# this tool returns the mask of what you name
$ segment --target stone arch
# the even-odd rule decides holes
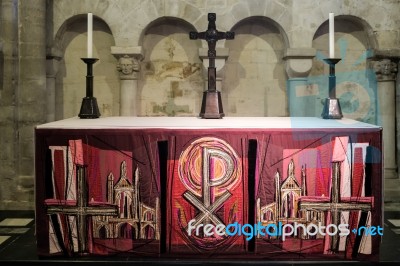
[[[65,47],[63,41],[65,37],[66,32],[68,32],[73,27],[78,33],[82,34],[86,34],[87,30],[87,13],[79,14],[71,16],[65,19],[59,27],[55,31],[53,45],[52,45],[56,50],[64,51]],[[97,16],[93,13],[93,23],[94,23],[93,27],[97,27],[96,22],[100,22],[105,25],[112,36],[114,36],[110,24],[106,22],[106,20],[101,17]],[[82,27],[77,28],[75,24],[82,24]],[[86,52],[86,45],[84,48],[84,52]],[[82,54],[84,55],[87,53]]]
[[[355,38],[356,38],[361,42],[365,43],[367,49],[377,49],[378,47],[376,36],[374,35],[372,27],[363,19],[355,16],[349,15],[336,15],[335,18],[335,33],[339,32],[343,34],[346,33],[350,34],[356,32]],[[327,33],[328,33],[329,29],[328,20],[325,20],[315,31],[313,39],[315,39]]]
[[[141,45],[144,49],[144,57],[141,68],[141,78],[138,82],[138,95],[140,106],[140,115],[149,116],[193,116],[199,114],[200,108],[201,94],[204,86],[202,61],[199,59],[198,50],[201,45],[201,40],[189,40],[189,32],[195,30],[191,24],[182,19],[171,17],[161,17],[148,25],[143,32],[141,38]]]
[[[189,22],[183,19],[178,17],[168,16],[161,16],[163,17],[158,17],[151,21],[144,27],[139,36],[138,40],[138,45],[142,44],[146,35],[152,30],[152,28],[165,24],[174,24],[177,26],[182,25],[183,28],[186,28],[191,30],[192,31],[196,31],[195,26]]]
[[[226,42],[225,47],[229,48],[229,57],[226,63],[225,70],[225,78],[223,79],[222,94],[225,113],[230,116],[287,116],[286,73],[283,58],[284,53],[288,45],[288,39],[284,31],[276,22],[269,18],[260,16],[256,16],[243,19],[233,26],[231,30],[235,32],[235,40]]]
[[[335,57],[341,59],[336,66],[336,96],[340,101],[343,116],[349,118],[374,124],[376,123],[377,104],[376,89],[376,81],[375,74],[369,65],[368,59],[373,55],[373,51],[377,46],[377,42],[375,37],[371,35],[371,27],[363,20],[357,17],[348,15],[339,15],[335,17]],[[329,67],[322,59],[328,57],[329,43],[328,36],[329,28],[328,21],[324,21],[315,32],[313,40],[313,46],[317,51],[316,57],[313,60],[313,66],[311,70],[309,80],[313,87],[318,89],[314,96],[316,104],[315,108],[317,117],[321,114],[323,106],[323,100],[328,96],[328,79]]]
[[[229,13],[232,17],[233,24],[237,25],[239,23],[243,20],[253,17],[265,17],[278,28],[279,28],[281,32],[285,39],[286,47],[290,47],[289,43],[291,43],[291,36],[286,34],[288,32],[292,29],[292,18],[287,19],[287,15],[291,10],[293,8],[289,2],[285,3],[281,1],[280,2],[274,1],[257,1],[257,3],[250,1],[238,1],[231,6],[231,10]]]
[[[185,1],[172,1],[167,4],[162,3],[162,8],[155,2],[146,2],[146,5],[143,4],[139,5],[129,13],[128,17],[136,18],[140,18],[140,21],[136,20],[131,22],[138,25],[133,27],[135,27],[137,33],[135,36],[131,36],[130,42],[135,45],[139,45],[140,46],[143,40],[143,37],[148,30],[155,23],[164,19],[175,19],[185,24],[195,25],[193,24],[198,21],[203,14],[200,8],[194,4],[191,4]],[[192,30],[195,30],[194,26]]]
[[[81,59],[87,56],[87,15],[80,14],[69,18],[62,24],[55,35],[54,48],[60,52],[61,56],[58,67],[55,83],[55,120],[76,116],[79,114],[82,99],[86,94],[86,66]],[[110,53],[110,46],[114,46],[114,38],[108,24],[101,18],[94,16],[93,21],[93,56],[100,59],[93,65],[94,83],[94,96],[97,100],[101,116],[119,115],[119,90],[115,89],[119,87],[119,81],[117,73],[109,70],[115,68],[116,60]]]

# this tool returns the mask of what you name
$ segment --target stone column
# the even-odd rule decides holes
[[[395,116],[396,110],[396,95],[395,90],[396,82],[397,64],[390,59],[385,58],[375,62],[374,67],[377,79],[378,114],[378,125],[382,126],[383,130],[383,140],[384,162],[384,174],[385,178],[397,178],[396,147],[396,136],[395,132],[396,124],[396,120]]]
[[[62,57],[60,52],[54,49],[52,49],[46,56],[46,90],[47,94],[46,103],[46,122],[55,121],[55,117],[56,93],[55,94],[56,86],[55,87],[56,80],[56,76],[58,72],[59,68],[59,63]]]
[[[396,150],[397,148],[397,166],[399,166],[400,164],[400,71],[397,72],[396,85],[396,131],[396,135],[397,145]],[[399,179],[400,181],[400,172],[398,168],[397,172],[397,176]],[[400,67],[400,60],[398,63],[398,70]]]
[[[216,89],[221,92],[222,86],[222,71],[220,71],[225,65],[225,63],[229,55],[229,49],[227,48],[216,48],[216,57],[215,61],[216,73]],[[208,48],[199,48],[199,56],[203,63],[203,65],[207,70],[209,66],[208,52]],[[207,90],[208,82],[208,75],[207,77],[208,71],[203,71],[206,75],[205,80],[206,80],[205,85],[205,90]],[[224,98],[223,95],[222,93],[222,98]]]
[[[3,48],[3,44],[0,39],[0,100],[1,98],[1,93],[3,89],[4,70],[4,59]]]
[[[15,210],[19,208],[16,204],[15,196],[18,194],[15,181],[18,174],[18,157],[17,128],[15,98],[16,89],[18,77],[18,31],[18,15],[15,11],[15,1],[11,0],[4,0],[0,2],[0,39],[1,43],[0,56],[1,63],[0,82],[0,145],[1,149],[0,156],[0,188],[0,206],[4,209]]]
[[[142,48],[141,46],[135,47],[120,47],[113,46],[111,49],[111,53],[118,59],[117,68],[120,74],[120,116],[137,116],[138,114],[137,105],[138,107],[138,97],[137,92],[138,86],[138,82],[140,67],[140,61],[144,59]]]
[[[287,85],[288,104],[289,110],[289,116],[296,116],[305,117],[309,116],[314,117],[316,116],[316,101],[315,96],[319,95],[318,88],[308,84],[308,76],[311,70],[313,64],[312,60],[316,54],[316,50],[313,48],[288,48],[285,53],[283,58],[286,62],[286,71],[288,76]]]
[[[14,198],[17,201],[22,202],[28,206],[33,207],[34,185],[34,126],[46,122],[46,20],[46,0],[32,0],[30,1],[18,1],[18,62],[19,70],[17,91],[16,96],[17,120],[18,170],[18,177],[14,185],[17,189]]]

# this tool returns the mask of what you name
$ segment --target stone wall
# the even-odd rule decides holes
[[[1,133],[0,144],[1,148],[0,167],[0,176],[2,185],[0,191],[1,208],[11,209],[32,208],[34,200],[34,166],[33,162],[34,156],[34,126],[45,122],[45,105],[46,74],[45,61],[46,56],[45,31],[45,1],[38,0],[24,2],[12,1],[2,1],[1,18],[1,33],[3,37],[3,49],[2,56],[4,60],[0,104],[0,129]]]
[[[327,97],[328,67],[322,60],[328,55],[328,13],[335,12],[335,53],[341,60],[337,66],[338,80],[338,96],[342,99],[344,116],[371,123],[383,124],[393,120],[394,114],[381,115],[386,103],[381,103],[378,91],[382,86],[373,66],[375,61],[388,59],[397,65],[400,43],[399,1],[389,0],[344,0],[330,1],[308,0],[210,0],[206,1],[188,0],[156,0],[152,1],[132,0],[59,0],[55,1],[35,0],[26,1],[2,0],[0,10],[0,148],[0,209],[33,209],[34,160],[33,131],[35,124],[77,116],[82,99],[85,95],[85,66],[81,59],[86,56],[86,13],[94,13],[93,56],[100,59],[94,66],[94,94],[97,99],[102,116],[134,115],[143,116],[198,116],[200,109],[201,94],[206,87],[206,72],[207,62],[201,54],[207,46],[205,41],[188,40],[188,31],[203,31],[207,29],[207,12],[217,13],[217,29],[221,31],[235,31],[236,39],[217,42],[217,87],[221,90],[225,113],[229,116],[320,116],[323,99]],[[140,67],[125,74],[121,69],[123,59],[134,60]],[[389,79],[383,88],[394,88],[395,79]],[[391,143],[397,132],[392,132],[390,136],[385,136]]]
[[[199,96],[202,85],[193,75],[190,82],[177,77],[187,63],[195,67],[200,62],[195,50],[207,46],[204,41],[195,43],[185,38],[188,30],[204,31],[207,27],[207,12],[217,12],[217,28],[221,31],[236,31],[236,41],[219,41],[216,46],[229,48],[226,66],[218,74],[222,79],[222,95],[226,114],[232,116],[271,116],[304,115],[319,116],[326,93],[328,67],[321,59],[327,56],[328,47],[327,20],[328,12],[334,12],[336,17],[336,53],[345,58],[338,64],[337,72],[346,74],[342,78],[359,79],[368,68],[367,59],[373,55],[376,49],[393,49],[400,41],[395,19],[398,3],[390,1],[335,1],[225,1],[153,1],[144,3],[140,1],[91,1],[90,5],[85,1],[53,1],[52,6],[52,38],[48,36],[48,42],[61,51],[62,58],[56,86],[56,118],[61,119],[77,115],[85,87],[84,66],[78,59],[85,54],[86,27],[85,14],[93,11],[95,18],[94,53],[100,60],[95,66],[95,92],[102,116],[121,115],[120,96],[121,85],[118,81],[116,66],[118,58],[113,58],[109,45],[122,48],[143,47],[140,75],[136,81],[134,114],[142,116],[151,115],[196,115],[199,111]],[[365,85],[371,87],[370,78],[365,75],[361,85],[346,82],[338,87],[339,96],[343,95],[343,105],[346,116],[372,123],[377,123],[377,111],[374,107],[372,95],[361,88]],[[319,81],[300,84],[317,97],[297,99],[292,105],[300,107],[299,100],[307,102],[308,112],[290,111],[288,96],[292,87],[285,84],[293,71],[307,73],[293,78],[320,77]],[[312,65],[305,63],[297,70],[291,69],[295,60],[302,56],[302,48],[314,48],[317,52],[312,56],[303,60],[313,60]],[[169,68],[169,77],[161,81],[153,71],[159,71],[159,60],[163,60],[171,66],[175,64],[175,69]],[[361,104],[354,106],[354,100],[348,90],[353,88],[364,97]],[[371,9],[384,11],[386,15],[379,20]],[[283,58],[289,49],[300,49],[299,53]],[[161,34],[156,33],[160,23],[164,25]],[[189,50],[194,48],[190,60],[186,57]],[[310,100],[318,103],[309,106]],[[204,77],[207,64],[202,70]],[[249,88],[256,90],[249,94]]]
[[[17,182],[14,182],[18,175],[16,144],[18,140],[16,136],[15,127],[15,96],[16,81],[18,76],[17,67],[17,59],[16,52],[17,36],[16,12],[17,6],[11,1],[1,1],[0,37],[1,47],[0,55],[1,57],[1,72],[0,76],[1,80],[0,95],[0,145],[1,149],[0,158],[0,178],[2,185],[0,189],[0,196],[1,206],[7,207],[10,202],[19,200],[15,197]]]

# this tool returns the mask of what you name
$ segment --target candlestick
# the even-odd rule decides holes
[[[88,13],[88,20],[87,27],[88,27],[87,31],[88,36],[87,41],[87,58],[92,58],[93,56],[92,50],[93,36],[93,15],[92,13]]]
[[[343,117],[340,104],[339,99],[336,98],[336,81],[335,68],[336,64],[342,59],[336,58],[327,58],[323,60],[329,65],[329,97],[325,99],[324,107],[322,113],[322,118],[327,119],[340,119]]]
[[[81,107],[79,115],[80,118],[87,118],[91,119],[100,117],[100,114],[96,99],[93,95],[93,64],[99,59],[95,58],[81,58],[86,64],[87,65],[86,86],[86,97],[83,98]]]
[[[334,49],[335,51],[334,42],[334,13],[329,13],[329,58],[334,58],[335,56]]]

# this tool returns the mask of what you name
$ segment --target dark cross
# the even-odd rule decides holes
[[[335,224],[337,227],[340,223],[340,216],[342,211],[352,211],[354,210],[369,211],[372,209],[373,201],[373,197],[358,197],[354,200],[350,199],[342,199],[340,196],[340,162],[335,160],[332,164],[332,185],[331,190],[330,203],[323,200],[319,201],[310,201],[304,200],[308,197],[300,198],[299,201],[299,206],[300,210],[313,211],[330,211],[332,218],[332,224]],[[331,251],[337,252],[339,247],[339,239],[337,234],[331,236],[330,247],[331,245]]]
[[[200,116],[203,118],[222,118],[224,115],[222,108],[222,102],[220,97],[220,93],[216,89],[216,69],[215,65],[216,51],[216,43],[218,40],[225,39],[229,40],[234,38],[234,32],[219,32],[216,28],[215,22],[216,20],[216,13],[208,13],[208,27],[207,31],[201,32],[190,32],[189,35],[190,39],[195,40],[199,39],[206,40],[208,44],[208,56],[209,60],[208,75],[208,90],[204,92],[203,97],[202,106]]]
[[[107,204],[92,206],[89,205],[88,194],[88,189],[86,177],[86,170],[87,166],[81,165],[76,165],[77,169],[77,198],[76,205],[70,206],[71,205],[51,204],[47,204],[47,214],[57,214],[72,215],[76,216],[77,229],[78,239],[78,252],[82,254],[88,253],[87,245],[88,239],[87,220],[88,216],[116,216],[118,213],[118,207],[116,206]]]

